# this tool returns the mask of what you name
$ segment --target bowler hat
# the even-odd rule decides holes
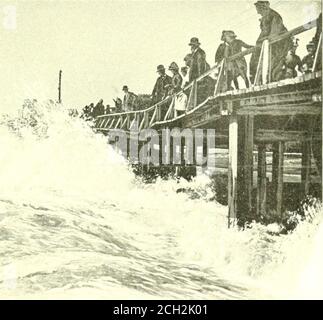
[[[123,90],[128,90],[128,86],[124,85],[122,89]]]
[[[157,72],[162,71],[166,70],[165,69],[163,65],[158,65],[157,68]]]
[[[191,38],[189,45],[191,46],[192,45],[200,45],[199,39],[195,37]]]

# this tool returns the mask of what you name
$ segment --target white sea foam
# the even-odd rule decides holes
[[[313,221],[301,223],[292,234],[278,236],[269,234],[267,227],[256,224],[244,231],[233,229],[228,230],[226,218],[227,208],[213,201],[207,201],[211,194],[207,187],[209,179],[203,175],[192,182],[170,180],[166,181],[159,180],[154,184],[146,185],[137,180],[124,159],[115,152],[103,135],[94,134],[90,127],[80,119],[69,117],[63,106],[47,103],[38,103],[24,109],[19,118],[2,120],[0,128],[0,298],[7,298],[140,298],[193,298],[238,299],[272,297],[277,298],[322,297],[323,288],[322,275],[322,212],[318,213]],[[175,192],[180,187],[189,187],[202,192],[203,198],[191,200],[187,194]]]

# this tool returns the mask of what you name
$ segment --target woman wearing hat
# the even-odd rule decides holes
[[[183,81],[182,77],[179,72],[179,68],[177,64],[174,62],[172,62],[169,67],[170,72],[171,71],[173,75],[171,84],[169,86],[170,90],[170,94],[175,94],[181,91],[182,85],[182,81]]]
[[[173,74],[171,87],[170,85],[170,94],[176,95],[174,97],[175,118],[176,117],[184,113],[186,109],[187,100],[187,96],[185,94],[182,90],[182,85],[183,79],[179,72],[179,68],[177,64],[173,61],[169,67],[169,69]]]

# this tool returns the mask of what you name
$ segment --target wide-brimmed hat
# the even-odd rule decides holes
[[[255,6],[262,7],[269,7],[270,3],[269,1],[258,1],[254,3]]]
[[[169,67],[169,70],[177,70],[178,72],[179,69],[178,65],[174,62],[172,62]]]
[[[224,35],[226,35],[236,38],[237,37],[234,31],[230,30],[226,30],[228,31],[225,31]]]
[[[221,40],[224,41],[225,40],[224,37],[227,31],[228,30],[224,30],[222,31]]]
[[[128,86],[126,85],[124,85],[122,89],[123,90],[128,90]]]
[[[165,71],[165,67],[162,65],[158,65],[157,68],[157,72],[161,71]]]
[[[198,45],[202,44],[200,43],[198,38],[194,37],[192,38],[191,39],[189,45],[188,43],[189,46],[194,45]]]

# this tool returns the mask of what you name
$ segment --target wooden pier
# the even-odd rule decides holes
[[[204,129],[200,135],[193,135],[193,143],[185,146],[187,156],[190,150],[196,151],[196,139],[203,139],[205,145],[220,146],[228,149],[228,220],[230,226],[237,221],[243,222],[264,216],[272,209],[278,215],[283,216],[284,190],[284,157],[287,147],[291,145],[295,153],[301,154],[301,186],[304,197],[309,194],[311,185],[316,183],[322,191],[322,109],[321,36],[318,46],[312,72],[297,77],[273,83],[270,78],[271,44],[316,27],[316,20],[306,24],[274,38],[265,40],[262,46],[255,82],[250,88],[228,91],[226,87],[226,65],[228,61],[224,60],[221,65],[213,68],[187,86],[184,90],[188,97],[186,113],[177,117],[174,106],[176,96],[171,96],[145,110],[104,115],[96,118],[95,127],[99,132],[108,134],[116,130],[125,130],[128,134],[127,138],[129,143],[131,131],[136,124],[139,132],[148,129],[154,129],[161,133],[161,129],[189,128],[196,132],[200,129]],[[173,164],[176,156],[172,145],[165,149],[159,133],[159,154],[160,163],[167,159],[166,163]],[[184,143],[182,143],[180,157],[176,164],[182,166],[197,164],[196,152],[192,152],[193,156],[189,159],[183,155]],[[208,76],[216,80],[214,90],[208,93],[205,83]],[[228,59],[232,60],[253,53],[254,47]],[[268,155],[269,151],[271,156],[271,182],[268,178]],[[213,138],[206,141],[205,129],[213,129]],[[313,177],[312,171],[316,172],[316,181]],[[255,184],[254,171],[258,175]],[[269,197],[273,200],[269,208]],[[202,155],[207,156],[205,147]],[[255,163],[255,152],[258,159]]]

